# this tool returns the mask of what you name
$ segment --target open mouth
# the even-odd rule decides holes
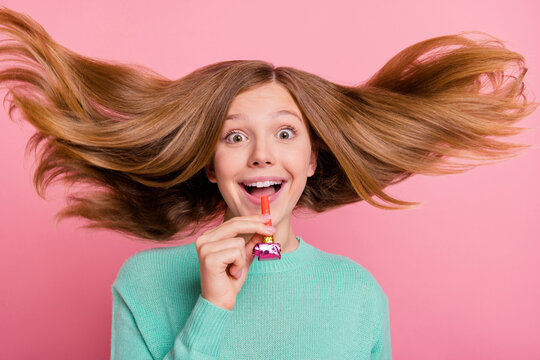
[[[272,193],[275,193],[279,191],[280,190],[283,183],[281,184],[279,184],[271,185],[265,188],[259,188],[245,185],[241,184],[245,187],[244,188],[248,193],[253,195],[254,192],[259,192],[263,191],[267,192],[269,191],[265,189],[272,188],[274,189]]]
[[[269,201],[272,202],[280,196],[281,192],[285,187],[287,181],[283,180],[281,184],[277,184],[259,188],[254,186],[247,186],[243,183],[237,183],[242,189],[248,200],[256,204],[260,204],[262,196],[266,195],[269,197]]]

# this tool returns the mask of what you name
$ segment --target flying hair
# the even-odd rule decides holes
[[[207,179],[204,168],[212,159],[229,106],[238,94],[271,82],[284,86],[294,99],[308,128],[312,145],[318,149],[316,173],[307,179],[306,187],[294,209],[318,213],[361,201],[382,209],[397,210],[417,207],[420,203],[396,199],[382,190],[415,174],[440,175],[464,172],[474,167],[512,158],[531,145],[503,142],[500,138],[516,135],[526,129],[514,125],[535,110],[538,104],[526,99],[524,78],[527,71],[522,55],[507,49],[502,41],[486,33],[468,32],[431,38],[408,47],[398,53],[368,80],[356,86],[344,86],[292,67],[277,67],[262,60],[230,60],[204,66],[176,80],[171,80],[143,66],[105,61],[80,55],[55,42],[45,30],[27,15],[0,6],[0,33],[4,38],[0,43],[0,84],[8,89],[4,102],[9,99],[9,117],[15,120],[15,109],[36,129],[26,148],[27,154],[33,150],[37,165],[33,177],[36,192],[43,198],[50,184],[60,181],[71,189],[81,187],[69,194],[67,206],[56,214],[57,221],[70,217],[80,217],[89,220],[86,228],[108,228],[138,239],[163,242],[189,236],[225,213],[226,205],[217,186]]]

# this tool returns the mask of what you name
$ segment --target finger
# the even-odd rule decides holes
[[[246,275],[249,270],[249,266],[250,267],[254,259],[254,257],[252,253],[253,249],[257,243],[261,243],[263,240],[263,235],[259,234],[254,234],[244,245],[245,239],[241,238],[243,247],[241,247],[242,257],[244,260],[243,264],[239,265],[235,264],[229,264],[228,270],[230,274],[237,278],[237,279],[243,276],[244,273],[239,273],[244,270]]]
[[[247,274],[247,268],[249,268],[249,264],[246,269],[246,265],[247,261],[245,248],[242,246],[240,249],[240,255],[238,261],[236,261],[231,264],[228,265],[230,265],[229,269],[229,273],[237,279],[241,278],[241,277],[245,271]]]
[[[220,236],[225,237],[235,237],[240,234],[251,234],[258,233],[264,236],[273,235],[275,231],[270,230],[270,227],[266,226],[263,222],[258,222],[238,220],[239,221],[232,221],[229,223],[224,223],[220,230]]]
[[[242,274],[241,272],[246,269],[246,263],[247,261],[245,253],[245,248],[243,247],[239,249],[240,256],[239,254],[238,259],[233,262],[228,264],[227,269],[230,275],[236,278],[240,278]]]
[[[229,262],[227,267],[230,275],[237,279],[238,279],[244,274],[240,272],[242,272],[245,266],[246,260],[245,249],[242,245],[241,247],[230,248],[222,251],[231,251],[231,253],[234,257],[232,261],[229,257],[227,261]]]
[[[245,251],[247,267],[249,268],[252,263],[253,262],[255,257],[253,255],[253,249],[257,243],[262,243],[263,239],[263,235],[259,234],[254,234],[251,238],[246,244]]]
[[[239,224],[244,224],[247,222],[251,224],[261,223],[264,224],[270,220],[266,219],[263,219],[261,214],[256,215],[240,216],[232,218],[216,227],[212,229],[206,231],[204,234],[208,235],[207,238],[211,238],[216,232],[222,233],[222,228],[227,228],[230,234],[231,229],[238,229]],[[237,234],[230,235],[229,237],[232,237]],[[250,231],[242,233],[248,234]]]
[[[220,272],[226,272],[229,267],[234,265],[239,266],[245,261],[242,250],[236,246],[232,248],[228,248],[208,254],[206,258],[208,266],[214,266]]]
[[[240,237],[233,237],[235,238],[220,239],[215,241],[211,241],[201,245],[199,249],[200,253],[204,255],[205,254],[213,252],[217,252],[229,248],[240,248],[244,249],[246,242],[244,238]]]
[[[243,238],[241,238],[243,243],[242,250],[242,258],[244,259],[244,263],[242,265],[230,264],[228,270],[231,275],[238,279],[240,278],[249,271],[249,268],[254,260],[254,257],[252,253],[253,249],[257,243],[261,243],[263,240],[263,235],[259,234],[254,234],[247,243]],[[241,274],[240,271],[244,271]]]

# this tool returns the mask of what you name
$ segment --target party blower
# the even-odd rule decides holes
[[[257,243],[254,247],[252,253],[254,257],[258,257],[258,261],[265,260],[281,260],[281,243],[275,243],[272,235],[269,236],[263,236],[263,243]],[[261,210],[262,214],[270,214],[270,208],[269,204],[268,195],[262,195],[261,198]],[[272,226],[271,219],[264,224],[268,226]]]

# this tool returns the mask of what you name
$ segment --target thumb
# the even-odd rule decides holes
[[[261,234],[255,233],[251,238],[246,244],[246,261],[248,268],[254,260],[254,257],[252,253],[254,248],[257,243],[262,243],[263,239],[263,237]]]

